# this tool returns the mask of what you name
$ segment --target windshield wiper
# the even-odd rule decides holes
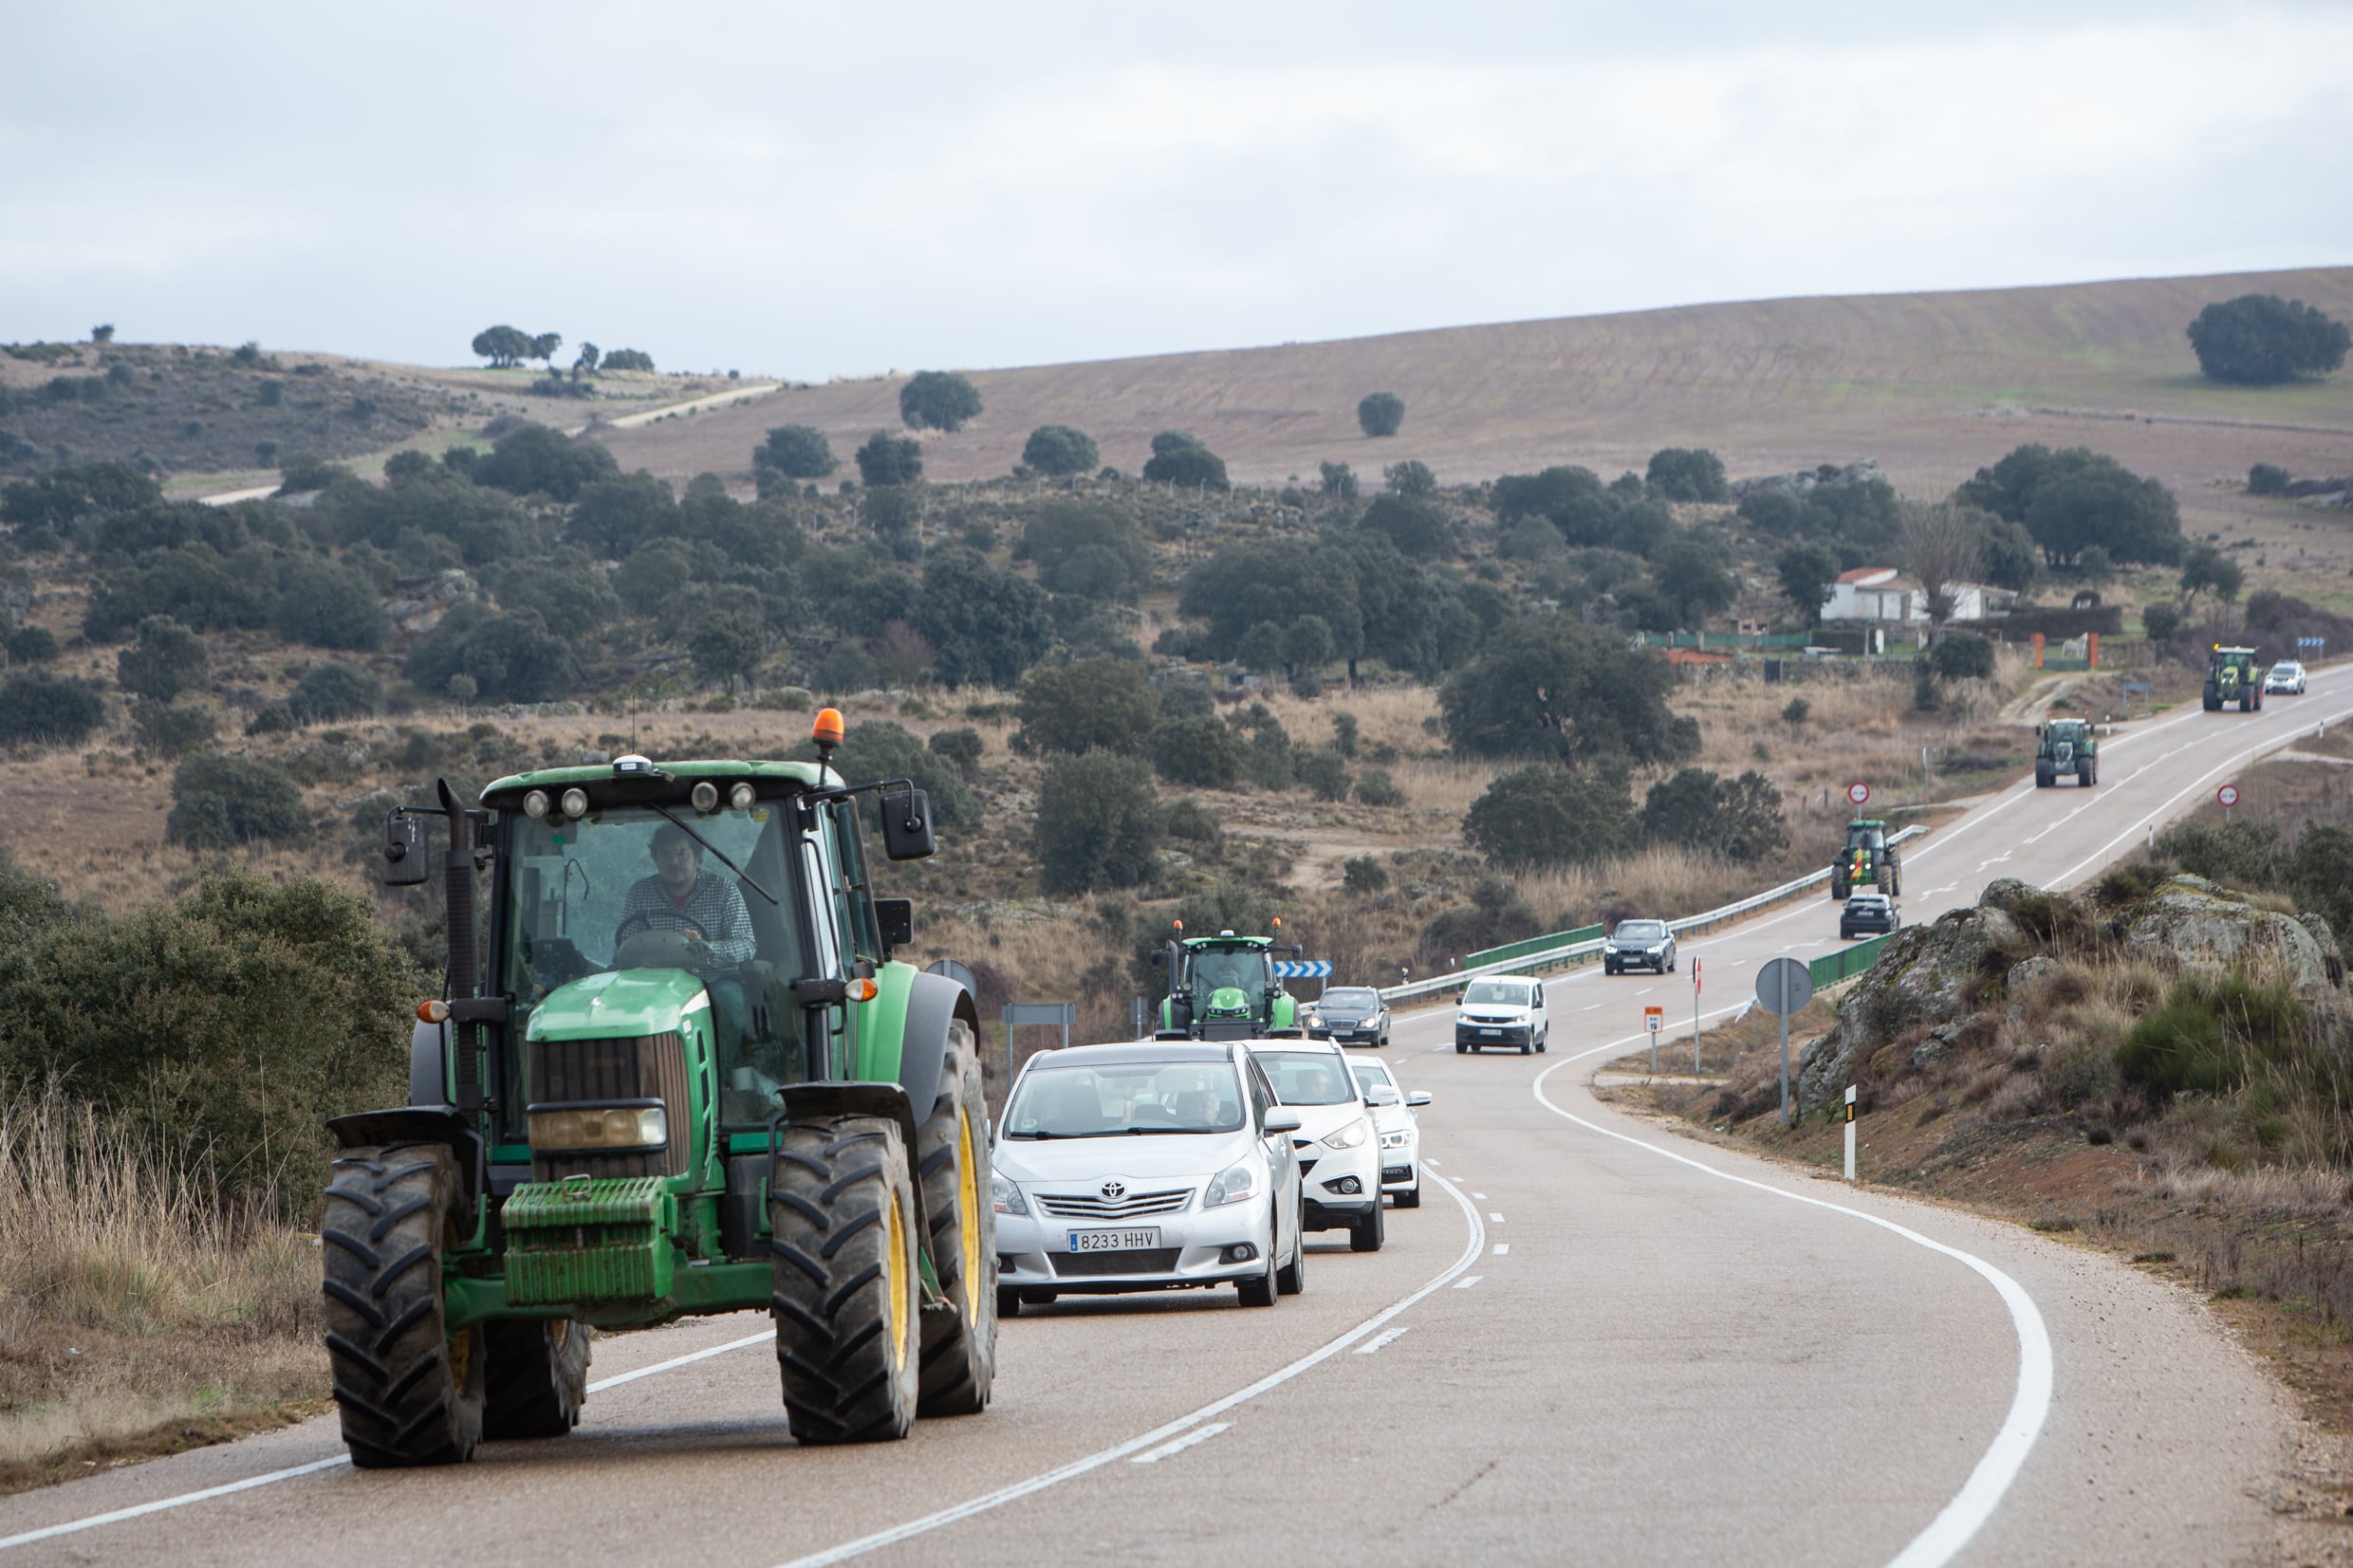
[[[750,887],[775,907],[782,908],[779,899],[754,879],[747,872],[691,825],[658,803],[653,803],[651,808],[686,833],[736,875],[743,884]]]

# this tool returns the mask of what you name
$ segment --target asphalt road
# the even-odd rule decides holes
[[[1657,979],[1580,971],[1549,983],[1554,1034],[1547,1056],[1455,1056],[1447,1009],[1402,1019],[1389,1054],[1405,1084],[1435,1094],[1421,1119],[1433,1182],[1420,1210],[1392,1213],[1386,1249],[1360,1257],[1333,1239],[1312,1248],[1306,1294],[1250,1312],[1226,1294],[1063,1301],[1004,1324],[996,1403],[983,1417],[922,1423],[904,1445],[802,1450],[787,1435],[761,1318],[713,1319],[600,1341],[585,1421],[567,1440],[487,1445],[472,1467],[430,1472],[355,1473],[326,1420],[0,1501],[0,1560],[168,1564],[403,1561],[453,1553],[490,1562],[1005,1563],[1098,1559],[1170,1564],[1248,1554],[1344,1562],[2194,1563],[2269,1560],[2268,1485],[2288,1464],[2291,1420],[2277,1390],[2186,1295],[2103,1257],[2011,1227],[1790,1172],[1601,1108],[1584,1088],[1591,1068],[1639,1041],[1641,1005],[1658,1001],[1688,1028],[1689,973]],[[2231,777],[2253,753],[2353,716],[2352,670],[2253,714],[2171,714],[2103,743],[2099,788],[2008,789],[1905,854],[1907,920],[1968,900],[1993,876],[2071,884]],[[1685,947],[1705,961],[1710,1012],[1746,999],[1758,963],[1835,947],[1835,907],[1825,897],[1780,909]]]

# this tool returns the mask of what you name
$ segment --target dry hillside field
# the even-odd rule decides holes
[[[2308,476],[2353,472],[2353,376],[2270,390],[2221,386],[2201,378],[2184,330],[2203,305],[2255,291],[2300,299],[2339,319],[2353,318],[2353,267],[2015,289],[1783,300],[1442,329],[1357,340],[969,373],[988,409],[961,433],[921,432],[927,479],[986,481],[1008,474],[1036,425],[1072,423],[1097,437],[1105,463],[1135,472],[1158,430],[1188,429],[1224,457],[1236,484],[1278,484],[1344,460],[1364,476],[1409,456],[1428,463],[1446,485],[1573,462],[1608,475],[1641,467],[1658,448],[1689,444],[1715,450],[1735,478],[1876,456],[1903,493],[1939,495],[2019,444],[2088,445],[2168,484],[2182,499],[2185,532],[2242,534],[2249,510],[2237,488],[2259,460]],[[751,452],[770,427],[808,423],[826,432],[842,463],[874,429],[900,430],[898,375],[786,389],[740,407],[661,420],[604,437],[622,466],[682,480],[703,470],[748,482]],[[1402,397],[1408,412],[1398,436],[1368,440],[1355,422],[1358,398],[1382,389]]]

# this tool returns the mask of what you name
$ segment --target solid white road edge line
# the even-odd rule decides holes
[[[1961,1551],[1989,1519],[2017,1477],[2047,1417],[2054,1389],[2052,1350],[2045,1321],[2028,1292],[2010,1276],[1980,1258],[1875,1214],[1732,1173],[1649,1141],[1598,1124],[1554,1104],[1544,1093],[1544,1079],[1571,1061],[1565,1061],[1536,1076],[1530,1090],[1540,1104],[1576,1125],[1733,1184],[1853,1218],[1880,1227],[1929,1250],[1955,1259],[1985,1279],[1994,1289],[2010,1314],[2019,1347],[2017,1384],[2004,1422],[1958,1493],[1890,1562],[1889,1568],[1940,1568]]]
[[[923,1517],[783,1564],[780,1568],[814,1568],[843,1561],[1003,1506],[1162,1443],[1269,1391],[1343,1352],[1465,1272],[1485,1245],[1485,1232],[1476,1210],[1452,1181],[1436,1178],[1461,1208],[1471,1227],[1464,1252],[1449,1266],[1415,1291],[1335,1338],[1254,1383],[1142,1434],[1055,1468]]]
[[[347,1453],[237,1481],[126,1507],[0,1539],[0,1551],[195,1503],[350,1465]],[[587,1392],[592,1393],[731,1352],[773,1340],[773,1330],[675,1357],[589,1384]]]

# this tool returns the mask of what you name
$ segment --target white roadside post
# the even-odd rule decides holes
[[[1696,1078],[1701,1073],[1700,1055],[1700,1030],[1701,960],[1695,956],[1692,959],[1692,975],[1694,990],[1694,1074]]]
[[[1856,1178],[1856,1087],[1851,1083],[1846,1089],[1844,1099],[1843,1161],[1844,1178],[1852,1183]]]
[[[1656,1078],[1658,1070],[1658,1046],[1663,1022],[1663,1005],[1646,1005],[1644,1010],[1646,1029],[1650,1036],[1651,1076]]]

